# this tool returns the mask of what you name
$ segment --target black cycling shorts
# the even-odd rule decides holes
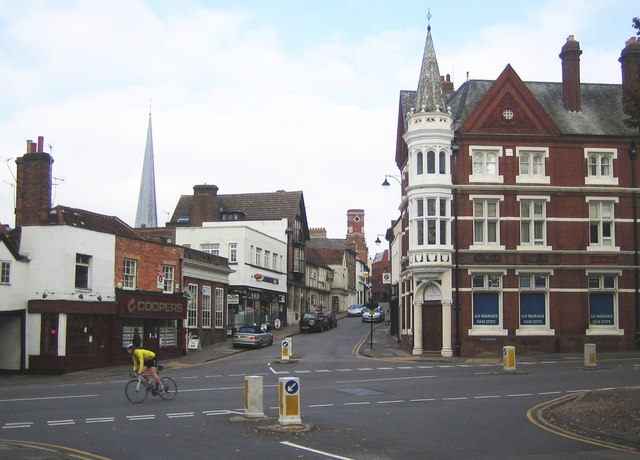
[[[153,359],[144,361],[144,366],[148,367],[146,368],[157,367],[157,358],[153,358]]]

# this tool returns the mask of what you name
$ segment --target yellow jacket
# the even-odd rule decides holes
[[[155,359],[156,354],[149,350],[137,348],[132,352],[133,368],[133,372],[142,373],[145,361]]]

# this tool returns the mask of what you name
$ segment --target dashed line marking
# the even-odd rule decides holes
[[[132,421],[152,420],[153,420],[157,417],[153,414],[146,414],[148,415],[144,415],[126,416],[127,420]]]
[[[170,413],[166,414],[168,418],[180,418],[193,417],[195,416],[194,412],[183,412],[179,413]]]
[[[75,420],[70,419],[66,420],[51,420],[46,423],[50,426],[54,426],[71,425],[75,425]]]
[[[97,418],[89,418],[85,419],[85,423],[89,424],[94,423],[103,423],[114,422],[116,418],[112,417],[101,417]]]
[[[486,399],[497,398],[501,398],[501,396],[499,395],[485,395],[483,396],[477,396],[473,398],[476,399]]]
[[[9,422],[11,423],[7,423],[1,428],[6,429],[29,428],[33,426],[33,422]]]

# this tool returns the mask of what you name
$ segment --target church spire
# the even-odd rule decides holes
[[[438,108],[442,111],[446,110],[444,100],[438,65],[432,38],[430,22],[431,15],[429,11],[427,17],[428,21],[427,34],[423,56],[422,65],[418,84],[415,110],[419,112],[424,111],[434,112]]]
[[[152,134],[151,111],[149,117],[147,137],[139,195],[135,224],[135,228],[146,227],[157,227],[157,217],[156,200],[155,181],[154,162]]]

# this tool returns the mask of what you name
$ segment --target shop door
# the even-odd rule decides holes
[[[153,323],[145,322],[144,329],[145,337],[143,340],[143,347],[148,350],[152,351],[158,354],[160,350],[159,329],[157,325]]]
[[[442,345],[442,304],[438,301],[427,301],[423,306],[423,348],[427,351],[441,351]]]

